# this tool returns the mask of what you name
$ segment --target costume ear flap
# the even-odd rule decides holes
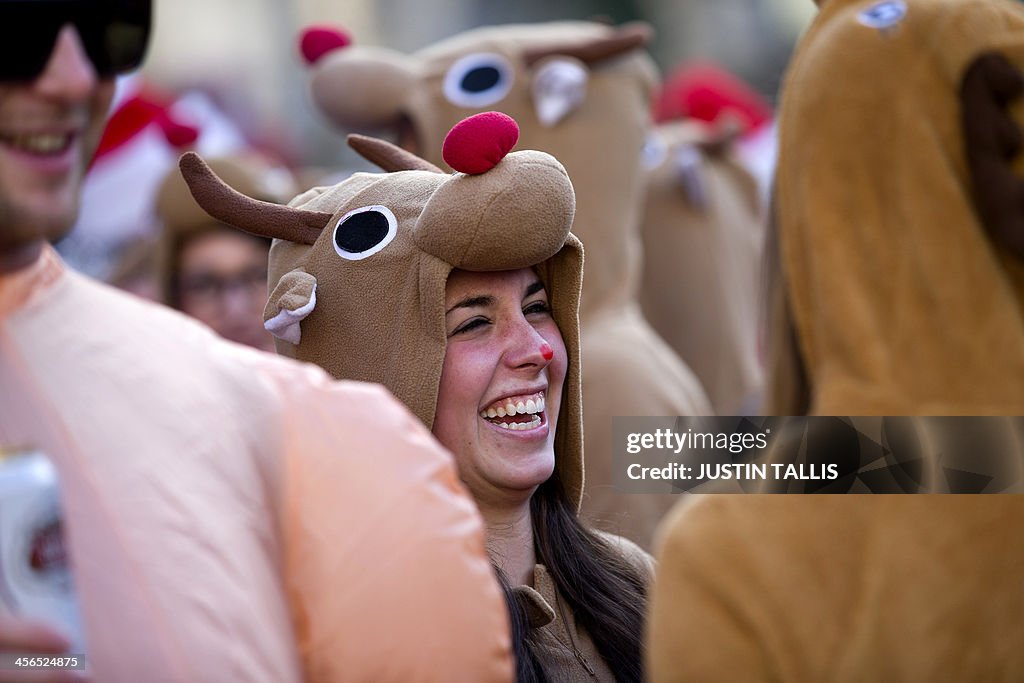
[[[531,86],[531,92],[535,111],[541,126],[552,127],[562,120],[569,114],[583,104],[586,98],[589,70],[582,62],[572,57],[556,56],[539,63],[534,70]]]
[[[1010,105],[1024,94],[1024,78],[1019,70],[1000,54],[986,52],[973,61],[964,72],[960,90],[962,131],[975,211],[995,243],[1009,250],[1019,258],[1024,258],[1024,182],[1015,172],[1012,161],[1021,152],[1023,136],[1019,125],[1011,114]]]
[[[264,326],[274,337],[296,345],[300,343],[301,337],[300,323],[313,311],[316,305],[316,278],[305,271],[294,270],[285,274],[271,293],[264,314]]]
[[[586,64],[593,64],[645,46],[653,39],[653,28],[644,22],[631,22],[615,29],[610,35],[597,38],[581,43],[571,43],[563,45],[548,46],[524,51],[523,58],[526,64],[531,66],[546,57],[556,55],[572,57]]]

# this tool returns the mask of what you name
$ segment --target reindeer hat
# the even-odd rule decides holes
[[[570,361],[556,433],[557,470],[571,499],[579,503],[583,481],[578,312],[583,258],[581,243],[570,232],[575,206],[574,191],[562,165],[550,155],[535,151],[508,152],[518,139],[518,129],[511,117],[488,111],[460,122],[445,139],[446,161],[458,172],[448,175],[428,162],[380,139],[350,135],[349,144],[388,173],[359,173],[332,187],[310,189],[284,207],[255,200],[235,192],[218,179],[198,156],[189,153],[182,158],[181,169],[199,205],[221,221],[247,231],[275,238],[270,257],[270,296],[264,316],[282,354],[321,365],[335,377],[383,383],[429,427],[433,424],[446,345],[444,298],[447,279],[451,270],[498,271],[534,267],[548,292],[554,316],[565,342]]]

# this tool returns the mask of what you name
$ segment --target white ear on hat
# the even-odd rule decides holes
[[[586,98],[589,71],[585,64],[579,60],[571,57],[556,56],[539,63],[534,72],[531,90],[534,106],[539,122],[545,127],[552,127],[581,105]]]
[[[296,270],[285,274],[281,279],[270,296],[264,313],[265,321],[264,326],[274,337],[295,345],[301,342],[301,329],[300,324],[316,307],[316,278],[311,274]]]

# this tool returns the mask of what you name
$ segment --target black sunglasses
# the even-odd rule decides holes
[[[151,0],[0,0],[0,81],[30,81],[42,74],[52,54],[59,31],[66,24],[74,24],[85,50],[100,77],[108,77],[138,68],[145,54],[151,27]]]

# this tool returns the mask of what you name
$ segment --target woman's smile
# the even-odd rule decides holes
[[[545,410],[545,398],[544,391],[515,395],[499,399],[479,413],[481,418],[500,429],[515,432],[530,432],[529,436],[539,438],[546,436],[546,430],[541,434],[538,428],[547,426]]]

